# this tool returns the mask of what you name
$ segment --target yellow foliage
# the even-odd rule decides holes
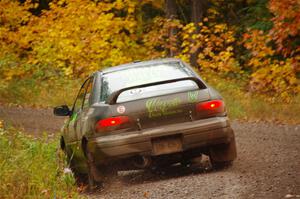
[[[21,4],[16,0],[0,0],[0,78],[11,82],[15,77],[20,78],[33,77],[37,79],[50,80],[56,77],[85,77],[92,72],[107,67],[138,60],[152,59],[160,57],[166,57],[170,51],[188,63],[192,56],[196,55],[198,65],[202,71],[211,71],[233,77],[244,77],[252,91],[288,99],[290,94],[299,93],[299,85],[300,59],[297,53],[291,57],[282,57],[274,47],[274,39],[270,35],[258,30],[249,31],[241,42],[236,39],[236,31],[235,27],[216,21],[220,14],[217,8],[227,2],[223,0],[212,0],[212,5],[207,11],[207,16],[198,24],[190,23],[184,24],[178,20],[170,20],[163,17],[150,18],[144,23],[141,14],[142,6],[149,3],[158,10],[163,8],[163,0],[147,0],[143,1],[135,0],[98,1],[84,0],[52,0],[48,10],[43,10],[39,16],[33,15],[29,10],[37,7],[36,1],[28,0]],[[246,55],[240,56],[241,52],[247,51]],[[241,50],[242,45],[246,50]]]
[[[269,43],[272,39],[270,36],[265,34],[262,31],[254,30],[249,34],[244,34],[244,45],[249,51],[251,55],[246,64],[252,71],[250,82],[250,90],[253,91],[267,94],[273,97],[279,97],[289,101],[292,94],[296,94],[300,92],[300,83],[296,76],[297,70],[299,66],[300,62],[299,63],[300,57],[298,56],[282,60],[275,59],[273,56],[276,56],[275,52],[272,47]]]
[[[145,34],[143,39],[144,45],[148,50],[146,53],[147,57],[151,58],[151,59],[159,57],[166,57],[168,51],[172,50],[175,54],[178,54],[179,50],[178,48],[180,36],[179,34],[176,34],[170,37],[170,29],[172,28],[176,29],[176,31],[180,32],[180,28],[182,28],[182,27],[181,23],[177,20],[171,20],[159,17],[155,18],[153,23],[147,27],[151,30],[146,34]]]
[[[7,22],[9,26],[17,24],[18,31],[0,30],[0,37],[4,37],[8,43],[13,43],[18,49],[22,49],[22,52],[17,53],[19,57],[22,53],[26,52],[25,57],[27,64],[36,65],[46,65],[50,66],[58,71],[62,71],[64,75],[71,76],[85,76],[93,71],[98,70],[105,67],[138,60],[145,59],[145,55],[147,51],[145,47],[137,43],[140,39],[136,34],[137,30],[137,26],[134,14],[138,2],[126,0],[118,0],[112,3],[109,3],[105,1],[95,2],[88,0],[59,0],[50,2],[50,10],[43,12],[41,16],[37,17],[30,14],[23,5],[19,5],[17,2],[9,3],[9,1],[0,2],[0,6],[4,7],[12,12],[16,9],[26,12],[26,26],[22,25],[25,19],[17,17],[12,17],[11,21]],[[126,11],[127,15],[121,17],[114,14],[116,9]],[[2,17],[14,15],[10,13],[1,13]],[[12,77],[10,73],[5,73],[8,79]],[[16,71],[11,71],[16,77]]]
[[[235,59],[233,49],[234,51],[234,31],[230,30],[226,24],[217,24],[205,25],[201,22],[198,27],[194,23],[190,23],[183,27],[181,32],[182,42],[181,46],[182,50],[179,57],[185,60],[189,60],[191,54],[197,52],[198,54],[198,59],[197,61],[202,70],[207,70],[207,69],[225,73],[232,72],[239,73],[240,71],[238,63]],[[199,29],[199,31],[196,30]]]
[[[251,76],[250,86],[253,91],[258,91],[261,93],[273,93],[273,97],[279,97],[284,99],[288,101],[290,100],[290,93],[300,93],[300,85],[291,66],[291,60],[289,59],[282,64],[278,63],[273,63],[267,67],[263,67],[254,72]]]

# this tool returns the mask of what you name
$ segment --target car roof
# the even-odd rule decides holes
[[[107,68],[101,71],[104,74],[113,72],[127,69],[142,66],[157,64],[160,64],[174,62],[183,62],[179,59],[173,58],[165,58],[163,59],[158,59],[146,61],[138,61],[130,63],[120,65],[112,67]]]

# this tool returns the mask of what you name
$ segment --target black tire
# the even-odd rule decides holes
[[[95,164],[93,154],[87,151],[85,153],[87,161],[86,160],[87,165],[87,169],[88,171],[87,175],[89,188],[92,189],[93,189],[99,186],[103,186],[102,185],[104,181],[104,177],[99,170]]]
[[[221,144],[211,147],[209,153],[210,160],[213,168],[218,169],[226,168],[227,167],[231,166],[234,159],[236,159],[237,155],[235,139],[234,138],[228,143]]]
[[[67,149],[65,149],[64,152],[67,158],[67,163],[69,168],[71,169],[77,184],[79,185],[84,184],[86,184],[87,180],[87,175],[78,171],[77,168],[76,164],[73,158],[73,153],[69,151],[69,152],[68,154]]]
[[[213,169],[218,170],[224,169],[229,167],[232,166],[233,161],[216,162],[212,161],[211,160],[212,167]]]
[[[88,185],[91,190],[95,188],[103,183],[103,177],[101,176],[99,171],[95,163],[93,154],[89,151],[87,146],[88,142],[89,141],[85,138],[83,138],[82,141],[82,147],[83,153],[85,157],[86,161],[87,173],[87,179]]]
[[[64,153],[67,159],[67,164],[70,169],[71,169],[77,184],[78,185],[86,184],[87,180],[87,178],[86,174],[84,174],[78,171],[74,160],[73,159],[73,153],[65,144],[63,137],[61,137],[60,141],[60,145],[61,149]]]

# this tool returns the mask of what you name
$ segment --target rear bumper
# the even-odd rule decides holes
[[[215,117],[196,121],[170,125],[149,129],[123,134],[103,136],[91,139],[88,142],[88,149],[94,154],[97,161],[105,162],[111,159],[115,159],[124,157],[128,157],[136,155],[152,155],[152,144],[151,140],[154,138],[173,135],[182,135],[183,151],[185,151],[194,148],[204,147],[217,144],[230,142],[234,138],[234,134],[231,128],[227,117]]]

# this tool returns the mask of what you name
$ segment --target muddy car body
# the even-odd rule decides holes
[[[178,162],[185,162],[202,154],[208,154],[213,165],[222,165],[231,163],[236,157],[235,138],[228,119],[224,102],[220,94],[208,85],[185,63],[178,59],[161,59],[127,64],[96,72],[87,79],[82,86],[71,110],[66,106],[55,107],[54,111],[55,115],[70,116],[64,125],[61,140],[61,148],[66,152],[72,168],[76,173],[87,172],[91,181],[101,181],[101,177],[108,169],[112,168],[129,169],[138,167],[145,168],[162,165],[168,165]]]

